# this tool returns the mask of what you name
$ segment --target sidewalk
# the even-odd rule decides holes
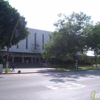
[[[88,70],[58,70],[55,68],[15,68],[15,71],[10,72],[6,73],[4,72],[0,74],[0,75],[13,74],[25,74],[38,73],[42,73],[55,72],[73,72],[86,71],[90,71]],[[90,69],[93,70],[100,70],[100,69]],[[12,69],[11,68],[11,70],[12,70]]]
[[[2,74],[22,74],[35,73],[41,73],[52,72],[59,71],[54,68],[15,68],[15,71],[9,72],[7,73],[3,72]],[[11,70],[12,70],[12,69],[11,68]],[[19,72],[20,73],[18,73],[18,72]]]

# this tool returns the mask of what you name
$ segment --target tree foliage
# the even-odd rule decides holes
[[[97,24],[93,26],[92,29],[91,33],[87,35],[87,45],[88,49],[92,50],[93,52],[94,50],[95,59],[96,65],[97,67],[97,58],[99,54],[100,56],[100,22],[97,22],[99,23],[95,23]]]
[[[92,48],[90,49],[96,51],[96,49],[98,49],[97,52],[100,48],[100,23],[96,23],[98,24],[94,25],[90,34],[88,34],[87,38],[87,42],[88,48]],[[99,55],[99,52],[98,53]]]
[[[21,23],[22,23],[21,17],[22,17],[17,10],[10,5],[8,1],[0,0],[0,47],[4,48],[6,45],[7,47],[10,40],[12,33],[17,22],[19,19],[19,22],[17,28],[19,35],[18,33],[18,37],[15,37],[15,34],[12,41],[12,45],[14,45],[18,43],[19,41],[24,39],[28,36],[29,32],[28,32],[26,27],[23,27]],[[26,22],[25,23],[26,25]]]
[[[57,23],[53,24],[57,27],[56,31],[51,34],[50,37],[49,41],[44,45],[45,48],[42,54],[44,58],[53,57],[61,57],[66,56],[64,57],[71,55],[73,55],[80,51],[81,52],[83,52],[85,50],[86,42],[86,35],[90,32],[92,23],[93,22],[89,19],[91,19],[91,17],[86,15],[87,14],[81,13],[83,12],[77,13],[73,12],[70,16],[66,16],[61,14],[59,15],[61,18],[61,19],[58,20]],[[63,20],[62,18],[63,17]]]

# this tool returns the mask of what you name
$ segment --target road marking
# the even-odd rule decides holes
[[[46,86],[47,88],[55,90],[63,88],[70,89],[75,89],[84,88],[85,86],[85,85],[77,83],[59,83],[61,84],[57,83],[59,84],[48,86]]]

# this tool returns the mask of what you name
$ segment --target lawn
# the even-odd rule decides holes
[[[3,72],[7,71],[6,70],[6,68],[3,68]],[[12,72],[11,71],[8,67],[8,72]]]
[[[95,65],[79,65],[78,68],[78,70],[84,70],[97,69]],[[76,69],[75,66],[61,66],[60,68],[60,66],[56,68],[59,70],[75,70]],[[98,65],[98,69],[100,69],[100,65]]]
[[[82,70],[86,70],[93,69],[97,69],[95,65],[90,65],[86,66],[79,66],[79,69]],[[98,68],[100,68],[100,65],[98,65]]]

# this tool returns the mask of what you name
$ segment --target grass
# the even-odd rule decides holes
[[[85,70],[96,69],[96,66],[90,65],[88,66],[79,66],[80,71],[81,70]],[[100,68],[100,65],[97,67]]]
[[[6,68],[3,68],[3,72],[7,71],[6,70]],[[8,67],[8,72],[12,72],[11,71]]]
[[[95,65],[79,65],[78,68],[80,70],[86,70],[97,69]],[[75,70],[75,66],[60,66],[62,67],[58,66],[60,67],[55,67],[59,70]],[[98,65],[98,70],[100,67],[100,65]]]

